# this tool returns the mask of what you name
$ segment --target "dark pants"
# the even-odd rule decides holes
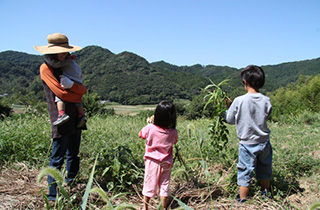
[[[79,165],[80,161],[78,156],[80,144],[81,136],[81,130],[77,128],[75,133],[71,135],[63,135],[62,137],[53,139],[53,144],[52,154],[50,160],[49,166],[54,167],[60,170],[64,162],[64,158],[66,157],[67,183],[72,182],[76,176],[79,170]],[[50,186],[51,183],[55,181],[51,176],[48,176],[49,193],[48,196],[49,200],[55,200],[57,192],[57,184],[54,183]]]

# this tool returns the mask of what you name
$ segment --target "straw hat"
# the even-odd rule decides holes
[[[34,46],[35,49],[39,52],[45,54],[55,54],[69,52],[81,50],[82,48],[78,46],[70,45],[69,44],[67,36],[63,34],[57,33],[53,33],[55,34],[50,34],[47,36],[48,44],[47,46]]]

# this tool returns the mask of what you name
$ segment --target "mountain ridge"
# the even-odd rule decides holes
[[[164,99],[174,100],[177,99],[186,99],[190,100],[196,95],[200,93],[200,90],[210,83],[209,79],[216,83],[229,78],[229,85],[225,90],[232,96],[236,96],[243,90],[239,75],[240,69],[226,66],[206,65],[197,64],[190,66],[179,66],[162,61],[149,63],[146,59],[134,53],[126,51],[116,54],[107,49],[93,45],[88,46],[72,54],[78,58],[76,60],[82,69],[84,85],[88,88],[89,92],[97,92],[102,99],[118,102],[124,104],[146,104],[156,103]],[[43,97],[41,90],[42,86],[39,77],[39,67],[43,61],[43,56],[14,51],[5,51],[0,53],[0,92],[5,93],[11,93],[18,90],[22,94],[27,94],[34,91],[39,97]],[[296,81],[301,74],[306,75],[313,75],[320,74],[320,58],[301,61],[289,62],[273,65],[268,65],[262,66],[266,75],[266,83],[261,92],[271,92],[280,87]]]

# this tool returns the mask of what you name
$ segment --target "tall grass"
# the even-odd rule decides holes
[[[35,165],[41,165],[48,160],[49,147],[51,143],[51,130],[50,123],[46,115],[26,114],[25,115],[21,114],[22,115],[14,115],[10,118],[6,118],[0,122],[0,164],[27,161]]]
[[[311,182],[310,189],[319,194],[320,176],[320,169],[319,144],[320,129],[319,114],[304,112],[293,120],[282,123],[269,123],[274,154],[273,168],[274,174],[271,181],[275,189],[275,201],[284,208],[290,208],[291,204],[284,200],[291,195],[303,192],[301,181]],[[178,147],[180,148],[179,153],[183,159],[185,165],[176,157],[173,168],[173,182],[185,182],[188,178],[200,188],[202,187],[222,185],[224,196],[229,197],[237,193],[236,178],[236,162],[238,143],[234,126],[227,125],[230,132],[228,144],[224,158],[214,155],[217,148],[213,148],[210,142],[209,125],[210,119],[187,120],[179,117],[177,126],[179,137]],[[142,170],[144,150],[144,141],[138,137],[138,132],[146,124],[144,116],[100,116],[96,115],[88,119],[88,130],[83,132],[80,151],[81,166],[79,175],[80,179],[87,180],[97,155],[99,155],[98,163],[106,152],[114,151],[120,146],[129,149],[133,159],[138,160],[134,165]],[[9,165],[15,162],[27,161],[34,166],[41,168],[48,165],[49,157],[51,150],[51,137],[50,124],[46,115],[25,114],[27,115],[15,115],[0,121],[0,163]],[[137,190],[141,190],[142,177],[138,177]],[[98,180],[103,180],[102,174],[97,173],[94,177]],[[213,169],[217,165],[222,165],[220,172]],[[253,185],[253,193],[259,189]],[[125,172],[130,170],[121,170],[125,178]],[[312,118],[312,121],[300,119]],[[132,165],[128,160],[127,165]],[[102,189],[108,191],[108,188]]]

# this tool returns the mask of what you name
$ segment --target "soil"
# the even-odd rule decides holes
[[[33,168],[28,168],[24,163],[19,163],[11,167],[7,168],[1,167],[0,188],[0,209],[43,209],[44,205],[44,201],[40,190],[45,188],[47,184],[45,180],[44,180],[37,184],[37,178],[39,171]]]
[[[233,198],[226,198],[223,186],[219,187],[210,187],[210,189],[206,187],[197,189],[190,185],[184,184],[172,183],[172,191],[176,198],[183,202],[193,209],[237,209],[241,210],[248,209],[256,210],[266,209],[309,209],[316,201],[320,202],[319,186],[317,186],[317,182],[313,183],[314,178],[303,178],[300,185],[304,190],[302,193],[294,194],[288,197],[281,202],[277,202],[273,200],[263,201],[256,197],[253,198],[254,201],[249,201],[243,204],[239,204]],[[46,205],[41,191],[46,192],[47,183],[45,177],[41,182],[37,183],[37,178],[40,172],[40,171],[23,163],[18,163],[8,167],[1,167],[0,188],[0,210],[15,209],[46,209]],[[142,209],[142,196],[136,186],[136,195],[127,196],[126,201],[122,200],[115,200],[113,201],[115,205],[125,202],[125,203],[134,204],[137,208],[135,209]],[[177,201],[171,199],[170,204],[171,209],[179,209],[179,205]],[[78,186],[77,192],[78,191],[84,192],[86,186],[82,184]],[[151,205],[157,206],[158,202],[157,198],[151,200]],[[97,203],[98,197],[93,195],[90,199],[93,200]],[[50,203],[51,207],[53,208],[54,203]],[[106,203],[101,202],[101,207]],[[288,208],[285,208],[284,206],[292,206]],[[154,206],[150,209],[156,209]]]

